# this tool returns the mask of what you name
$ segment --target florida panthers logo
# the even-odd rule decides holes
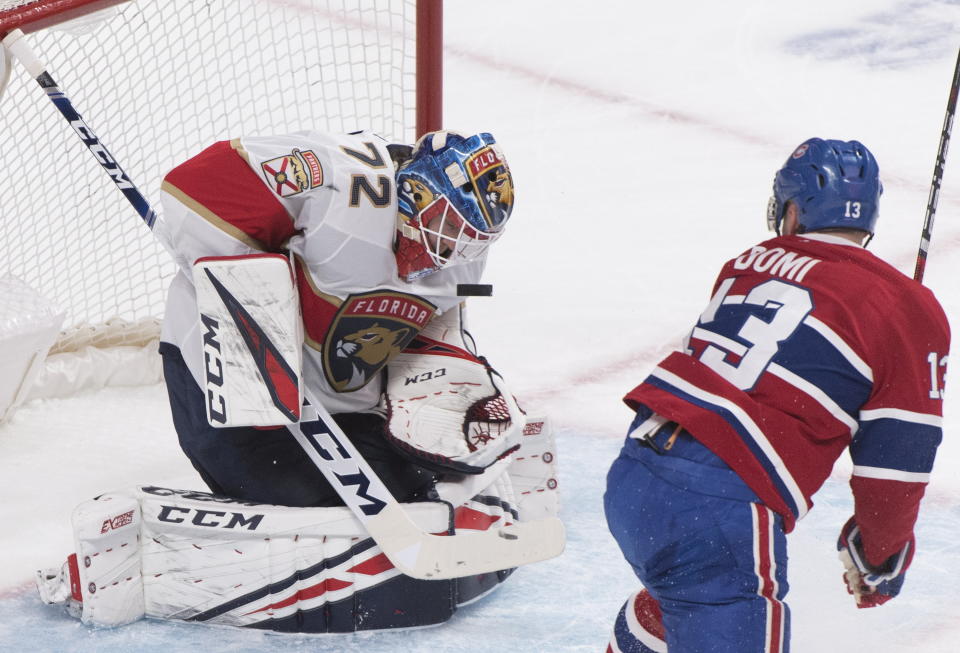
[[[472,155],[467,161],[467,169],[479,200],[479,205],[489,229],[497,229],[509,218],[514,202],[514,188],[511,174],[497,146],[491,145]]]
[[[435,198],[434,192],[422,181],[416,178],[411,178],[404,181],[401,189],[404,194],[411,202],[415,208],[417,213],[431,204]]]
[[[363,387],[374,378],[389,360],[407,346],[433,315],[436,307],[422,298],[405,293],[386,291],[373,292],[348,296],[337,312],[324,343],[324,368],[328,383],[338,392],[351,392]]]
[[[508,213],[512,207],[514,199],[512,180],[510,173],[503,169],[500,169],[487,184],[484,197],[492,211],[503,213],[504,211]]]
[[[339,391],[343,391],[364,385],[371,372],[380,369],[387,360],[401,351],[410,333],[410,328],[388,329],[376,323],[370,327],[361,329],[356,332],[344,336],[336,343],[334,356],[342,362],[350,361],[351,365],[351,378],[345,381],[341,380],[335,388]]]

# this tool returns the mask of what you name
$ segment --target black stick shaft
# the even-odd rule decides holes
[[[147,225],[152,230],[156,218],[156,214],[145,197],[139,190],[75,109],[71,101],[61,90],[48,72],[44,71],[36,80],[52,102],[78,135],[98,162],[104,169]]]
[[[930,245],[935,215],[939,198],[942,177],[950,140],[960,87],[960,51],[958,56],[953,75],[949,97],[941,134],[935,166],[930,189],[914,275],[915,280],[922,282],[924,274],[928,250]]]

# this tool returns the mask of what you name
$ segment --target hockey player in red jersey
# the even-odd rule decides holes
[[[168,172],[163,184],[163,212],[154,232],[173,254],[180,270],[170,286],[160,346],[173,420],[182,448],[212,494],[145,486],[107,494],[80,505],[74,515],[76,551],[64,569],[39,575],[40,593],[47,602],[72,604],[85,623],[120,626],[143,616],[293,632],[334,632],[426,626],[448,620],[459,606],[492,590],[517,565],[486,562],[488,573],[473,572],[457,557],[459,577],[431,568],[417,576],[403,574],[397,567],[414,562],[428,539],[440,549],[477,532],[555,515],[555,492],[538,486],[552,475],[552,467],[539,462],[536,442],[548,447],[549,431],[541,424],[525,436],[525,418],[501,378],[476,351],[463,323],[465,296],[478,289],[489,246],[501,235],[513,209],[513,180],[500,147],[488,132],[469,136],[444,131],[425,134],[415,146],[389,143],[371,132],[337,135],[313,132],[245,138],[215,144]],[[365,530],[365,517],[383,517],[378,524],[414,525],[417,538],[391,550]],[[335,436],[326,449],[316,443],[334,430],[310,413],[328,412],[360,456],[350,453]],[[363,458],[373,473],[355,465],[345,476],[322,462]],[[534,470],[514,455],[521,442],[540,466]]]
[[[711,298],[680,350],[668,355],[624,400],[637,412],[623,449],[608,473],[605,509],[610,530],[645,588],[629,599],[618,616],[608,651],[622,652],[743,653],[789,650],[786,535],[812,506],[811,496],[822,486],[838,457],[848,448],[852,459],[853,516],[841,527],[838,544],[846,585],[859,607],[876,607],[898,595],[915,550],[913,529],[941,436],[942,394],[950,336],[947,320],[933,293],[865,250],[873,235],[882,190],[876,159],[861,143],[813,138],[799,145],[776,175],[767,220],[779,236],[754,246],[727,262],[716,280]]]

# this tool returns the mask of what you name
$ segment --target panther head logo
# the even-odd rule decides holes
[[[350,378],[335,382],[334,387],[339,391],[362,386],[366,383],[370,374],[379,370],[388,359],[401,351],[412,334],[412,329],[408,327],[393,329],[374,323],[373,325],[342,336],[335,345],[335,357],[351,364],[352,373]]]
[[[507,214],[509,213],[514,201],[514,194],[512,180],[510,174],[504,170],[500,170],[492,180],[487,184],[486,191],[486,198],[491,206],[505,205]]]
[[[322,343],[324,376],[331,388],[338,393],[355,392],[376,379],[392,357],[407,347],[419,331],[423,329],[436,312],[436,306],[419,296],[393,290],[380,289],[352,295],[345,298],[329,326]]]
[[[416,178],[411,178],[404,181],[402,189],[404,193],[411,201],[418,212],[430,205],[434,201],[435,196],[428,186]]]

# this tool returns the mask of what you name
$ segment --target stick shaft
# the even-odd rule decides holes
[[[951,83],[951,87],[939,143],[936,161],[929,194],[914,274],[915,281],[922,282],[924,274],[928,250],[930,245],[935,215],[938,203],[943,172],[950,141],[960,86],[960,51],[957,58]]]
[[[140,191],[76,110],[70,100],[59,88],[49,73],[45,72],[36,80],[56,107],[88,148],[96,160],[103,168],[149,228],[153,228],[156,218],[156,214],[145,197]]]
[[[51,101],[127,199],[147,226],[152,229],[156,218],[156,214],[145,197],[133,183],[108,150],[85,122],[70,100],[59,87],[44,65],[24,41],[22,32],[16,30],[3,39],[3,44],[27,69],[47,95]]]

